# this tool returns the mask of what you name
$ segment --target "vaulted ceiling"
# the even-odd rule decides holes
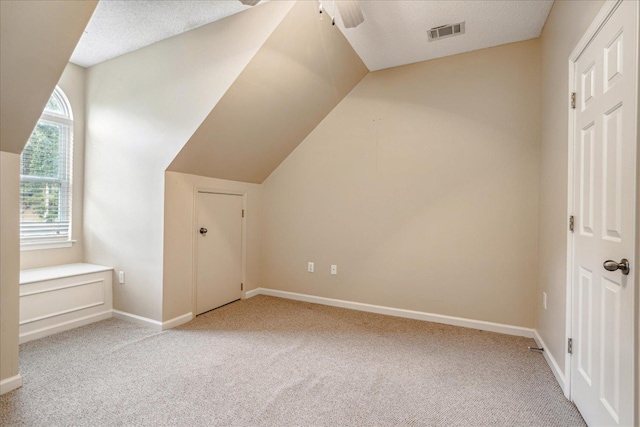
[[[79,42],[71,58],[71,62],[84,67],[89,67],[118,56],[218,20],[250,8],[235,0],[196,1],[170,0],[155,1],[145,0],[133,1],[100,1]]]
[[[342,18],[337,10],[341,0],[301,0],[315,5],[316,17],[324,16],[329,21],[335,16],[337,26],[368,68],[372,71],[539,37],[554,0],[358,0],[365,21],[354,28],[345,28]],[[136,0],[132,1],[101,1],[96,10],[72,57],[71,62],[87,67],[250,8],[237,0]],[[428,42],[428,29],[458,22],[466,22],[466,34],[433,42]],[[324,15],[318,14],[318,4],[323,4]]]
[[[167,170],[248,182],[262,182],[323,119],[370,70],[376,70],[539,36],[552,4],[552,0],[452,1],[359,0],[366,21],[355,28],[345,28],[333,0],[322,0],[327,19],[320,20],[317,1],[301,0],[295,4],[189,139]],[[89,66],[242,11],[248,8],[238,0],[101,2],[91,18],[97,1],[62,1],[2,2],[2,150],[20,152],[73,51],[72,62]],[[433,26],[466,21],[466,33],[461,36],[428,43],[427,30]],[[331,16],[336,16],[336,26],[331,25]]]
[[[97,4],[97,0],[77,1],[37,1],[0,1],[0,150],[15,153],[21,153],[31,133],[59,79],[73,51]]]
[[[260,183],[285,159],[369,71],[344,37],[328,20],[317,19],[317,3],[299,0],[293,7],[207,117],[171,164],[168,170],[239,181]]]

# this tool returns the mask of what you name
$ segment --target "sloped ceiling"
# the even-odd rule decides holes
[[[0,150],[20,154],[31,133],[59,79],[98,2],[97,0],[74,1],[0,1]]]
[[[69,62],[85,67],[89,67],[113,58],[210,23],[250,8],[236,0],[138,0],[134,1],[100,1]]]
[[[339,30],[328,19],[318,20],[317,2],[298,1],[200,126],[170,165],[168,170],[236,181],[260,183],[283,161],[369,71]]]

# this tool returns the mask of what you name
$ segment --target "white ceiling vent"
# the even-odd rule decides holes
[[[455,24],[451,24],[433,28],[428,31],[429,37],[429,41],[435,41],[441,39],[455,36],[460,35],[465,33],[465,22]]]

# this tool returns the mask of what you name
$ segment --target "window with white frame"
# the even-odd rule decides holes
[[[71,243],[71,235],[72,157],[73,116],[68,100],[60,88],[56,87],[46,106],[21,155],[20,184],[20,237],[23,248],[34,246],[59,246]]]

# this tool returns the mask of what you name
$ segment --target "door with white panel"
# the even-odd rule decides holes
[[[593,426],[631,426],[634,422],[634,307],[635,303],[634,282],[637,266],[631,264],[635,259],[636,160],[637,82],[637,35],[638,1],[622,0],[575,62],[576,103],[575,107],[573,192],[575,222],[572,270],[572,325],[571,396],[587,423]]]
[[[242,196],[238,195],[203,192],[198,192],[197,197],[197,274],[196,299],[196,314],[200,314],[237,300],[241,298],[242,264],[242,225],[243,205]]]

